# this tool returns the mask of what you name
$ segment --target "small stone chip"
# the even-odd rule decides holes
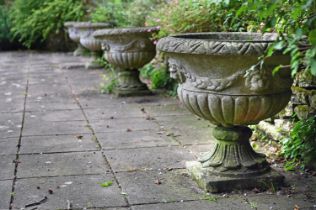
[[[158,185],[162,184],[161,180],[160,179],[156,179],[154,183]]]
[[[53,194],[53,190],[49,188],[48,191],[49,194]]]

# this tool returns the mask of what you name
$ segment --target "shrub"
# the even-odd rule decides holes
[[[146,79],[150,80],[150,88],[155,89],[166,89],[172,92],[171,96],[172,95],[175,95],[174,91],[176,91],[177,84],[176,83],[171,77],[170,79],[169,73],[167,70],[166,66],[160,63],[161,64],[154,63],[150,63],[146,65],[141,69],[140,70],[140,76]]]
[[[134,0],[129,3],[127,8],[126,11],[126,15],[130,26],[145,26],[146,22],[146,19],[149,13],[153,12],[157,8],[165,2],[164,0]]]
[[[13,27],[12,28],[13,35],[25,46],[30,47],[37,42],[43,42],[48,39],[51,34],[58,34],[63,32],[63,25],[65,21],[69,21],[80,20],[84,15],[84,7],[82,1],[72,0],[54,0],[50,1],[36,0],[15,0],[11,8],[10,15]]]
[[[144,26],[147,15],[160,5],[165,0],[132,0],[128,1],[118,0],[102,0],[97,3],[96,9],[91,13],[91,18],[92,22],[114,22],[116,26],[120,27],[137,26]]]
[[[290,134],[290,137],[286,139],[282,142],[282,152],[287,160],[287,162],[285,165],[285,169],[292,170],[299,166],[300,164],[303,169],[305,166],[310,167],[316,167],[315,163],[316,159],[316,120],[315,115],[305,120],[302,120],[295,123],[293,128]]]
[[[8,45],[11,41],[10,26],[9,16],[8,7],[9,6],[4,5],[0,5],[0,50],[2,50],[7,47],[4,45]]]
[[[303,69],[309,71],[316,76],[316,15],[316,2],[312,0],[303,0],[299,1],[285,0],[270,1],[266,0],[238,0],[234,1],[224,0],[189,0],[185,1],[171,0],[149,15],[147,19],[147,24],[152,25],[159,25],[161,29],[158,38],[164,37],[171,33],[198,32],[221,31],[278,32],[280,35],[280,40],[273,46],[262,60],[272,55],[275,50],[282,50],[291,55],[291,64],[292,76],[294,76],[298,70]],[[276,70],[282,69],[280,65]]]
[[[114,25],[123,27],[124,26],[128,26],[129,22],[128,24],[126,13],[124,12],[126,3],[122,1],[118,0],[103,0],[98,2],[96,7],[94,11],[90,14],[91,21],[94,22],[112,22]]]

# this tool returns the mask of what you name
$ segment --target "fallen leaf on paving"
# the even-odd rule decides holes
[[[295,205],[294,208],[294,210],[300,210],[300,207],[297,205]]]
[[[106,188],[104,187],[108,187],[112,185],[114,183],[111,181],[106,181],[102,183],[98,183],[100,186]]]

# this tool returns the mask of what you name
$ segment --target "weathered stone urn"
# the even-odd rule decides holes
[[[276,38],[276,34],[242,33],[194,33],[175,35],[161,39],[156,47],[167,55],[171,76],[179,80],[178,96],[189,111],[196,115],[209,121],[216,126],[213,131],[213,135],[216,140],[214,150],[206,154],[197,161],[187,162],[187,167],[190,173],[202,188],[210,192],[221,192],[239,189],[266,188],[275,187],[283,182],[283,176],[271,169],[263,154],[256,153],[252,148],[249,142],[252,132],[246,125],[255,124],[262,120],[273,116],[284,108],[290,99],[291,93],[290,89],[292,82],[289,69],[283,69],[273,77],[272,70],[280,64],[289,65],[289,57],[281,54],[277,54],[265,60],[262,65],[258,65],[258,57],[262,55],[268,47]]]
[[[131,27],[127,28],[105,29],[94,32],[93,36],[97,39],[102,41],[102,47],[105,59],[114,66],[117,80],[117,84],[115,90],[115,94],[119,96],[144,95],[150,93],[146,85],[141,82],[139,78],[139,73],[138,69],[142,67],[153,59],[156,53],[156,49],[154,44],[150,39],[153,33],[157,32],[159,29],[156,27]]]
[[[101,29],[108,28],[112,27],[112,24],[108,23],[95,23],[86,22],[82,23],[78,23],[74,26],[77,30],[79,32],[80,42],[81,45],[91,51],[91,54],[93,58],[94,59],[85,64],[86,69],[90,69],[99,68],[101,67],[99,63],[97,61],[98,55],[102,53],[101,44],[101,40],[99,40],[95,39],[92,35],[94,31]]]
[[[76,24],[80,22],[76,22],[70,21],[69,22],[65,22],[64,25],[68,34],[70,39],[75,42],[78,43],[78,47],[77,48],[74,52],[74,56],[78,56],[83,55],[84,51],[84,48],[81,46],[80,42],[80,38],[79,34],[77,30],[74,26]]]

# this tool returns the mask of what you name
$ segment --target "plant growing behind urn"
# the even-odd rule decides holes
[[[112,23],[93,23],[87,22],[85,23],[79,23],[75,25],[75,27],[80,33],[80,44],[84,47],[91,51],[91,54],[93,58],[90,62],[86,63],[85,68],[88,69],[101,68],[101,67],[97,60],[99,54],[102,52],[101,47],[101,41],[96,39],[92,36],[93,32],[100,29],[108,28],[112,27]]]
[[[131,27],[129,28],[120,28],[99,30],[93,33],[93,36],[97,39],[102,41],[102,47],[105,59],[114,66],[117,80],[116,86],[114,91],[116,95],[121,96],[143,95],[150,93],[146,85],[141,82],[139,78],[139,73],[138,69],[151,61],[154,57],[156,53],[156,49],[154,44],[151,39],[151,35],[159,30],[157,27]]]
[[[265,188],[281,184],[284,177],[271,169],[263,154],[256,153],[252,148],[249,142],[252,132],[246,125],[255,124],[264,119],[271,117],[283,109],[289,101],[291,94],[290,88],[292,83],[289,69],[283,69],[277,74],[273,76],[271,71],[280,64],[288,65],[290,61],[288,56],[281,54],[274,55],[266,60],[262,66],[258,65],[258,59],[276,39],[277,34],[241,33],[194,33],[190,34],[182,34],[171,36],[161,39],[158,43],[157,48],[166,54],[170,68],[171,77],[179,79],[178,96],[187,109],[194,114],[209,121],[216,126],[213,131],[216,142],[214,150],[208,153],[198,161],[187,162],[187,167],[190,173],[202,188],[210,192],[222,192],[237,189],[251,189],[256,187]]]

